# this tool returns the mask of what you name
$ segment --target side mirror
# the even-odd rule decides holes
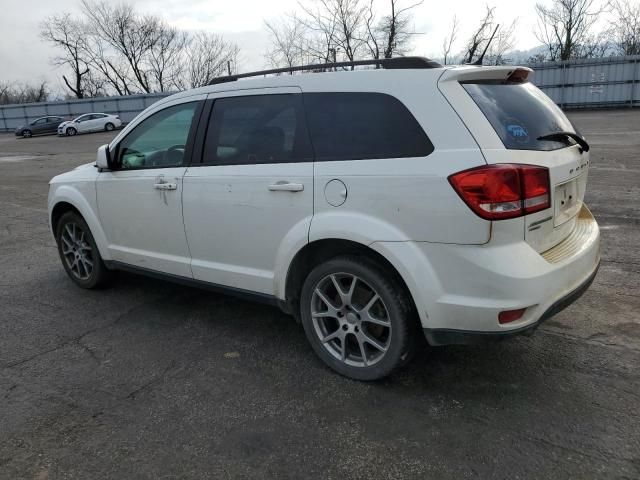
[[[96,160],[96,164],[97,168],[106,170],[111,169],[112,164],[111,157],[108,144],[100,146],[97,152]]]

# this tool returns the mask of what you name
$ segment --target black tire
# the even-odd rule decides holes
[[[112,277],[113,273],[107,269],[101,257],[88,225],[78,213],[70,211],[63,214],[56,225],[56,239],[58,246],[58,252],[64,268],[67,274],[75,284],[82,288],[89,289],[101,288],[107,285]],[[85,235],[81,236],[78,232],[77,236],[82,238],[82,244],[87,246],[82,246],[74,248],[73,252],[69,252],[69,233],[72,229],[74,233],[79,231]],[[87,265],[77,261],[74,263],[70,260],[76,256],[76,252],[82,252],[91,263],[91,272],[87,275]],[[76,271],[72,267],[76,264]]]
[[[31,130],[27,129],[24,129],[22,132],[22,137],[24,138],[28,138],[32,137],[32,133]]]
[[[307,337],[317,355],[332,369],[349,378],[365,381],[377,380],[387,376],[408,362],[412,356],[416,344],[411,337],[416,332],[412,327],[416,321],[414,309],[406,291],[393,275],[373,261],[365,257],[347,255],[336,257],[317,266],[310,273],[303,284],[300,306],[301,320]],[[362,319],[366,307],[360,307],[369,300],[361,300],[360,305],[355,301],[345,307],[345,300],[341,300],[342,308],[346,308],[347,316],[343,312],[340,318],[329,315],[313,318],[312,309],[316,310],[327,302],[319,302],[316,288],[320,289],[328,300],[331,295],[330,291],[322,291],[323,288],[332,289],[329,278],[335,287],[335,278],[348,284],[340,285],[344,295],[345,290],[354,291],[352,286],[347,286],[352,277],[361,282],[354,293],[348,294],[352,298],[358,294],[358,289],[363,290],[361,294],[363,299],[367,290],[372,292],[370,299],[376,302],[382,300],[377,309],[386,313],[384,320],[389,326],[383,327]],[[359,336],[364,332],[369,338],[374,337],[386,350],[363,347]],[[367,349],[378,355],[374,362],[367,362]],[[340,297],[338,293],[329,300],[336,306]],[[371,329],[380,328],[381,337],[375,337]],[[327,328],[324,322],[333,322],[337,328]],[[335,337],[341,328],[345,332],[342,338]],[[379,300],[374,300],[375,294],[379,295]],[[325,341],[329,337],[333,337],[329,342]],[[342,353],[351,348],[350,353]],[[352,315],[351,321],[346,317]],[[388,328],[388,334],[383,330]]]
[[[69,127],[68,129],[67,127],[66,134],[68,136],[74,136],[77,134],[77,130],[73,127]]]
[[[114,124],[109,122],[105,124],[105,131],[113,131],[115,128]]]

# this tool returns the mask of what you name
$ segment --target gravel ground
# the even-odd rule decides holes
[[[127,274],[120,275],[114,288],[98,292],[79,290],[66,278],[46,223],[47,181],[54,175],[92,160],[97,146],[110,140],[107,133],[68,138],[42,137],[23,140],[0,134],[0,475],[4,479],[351,478],[553,478],[640,479],[640,126],[640,111],[596,111],[570,115],[592,144],[592,164],[586,200],[602,227],[602,267],[592,287],[577,303],[545,323],[534,336],[486,346],[434,348],[422,351],[411,365],[385,381],[367,384],[347,380],[326,369],[307,346],[301,327],[276,309],[223,296]]]

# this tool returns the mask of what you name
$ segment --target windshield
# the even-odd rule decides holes
[[[547,140],[538,140],[538,137],[560,131],[575,132],[575,128],[559,107],[546,95],[531,83],[515,84],[475,83],[462,83],[463,87],[475,102],[491,124],[507,149],[531,150],[548,151],[565,147],[573,142],[565,139]]]

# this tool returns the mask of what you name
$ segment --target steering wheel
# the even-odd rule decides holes
[[[166,150],[163,155],[162,161],[164,165],[176,165],[181,163],[184,157],[185,145],[173,145]]]

